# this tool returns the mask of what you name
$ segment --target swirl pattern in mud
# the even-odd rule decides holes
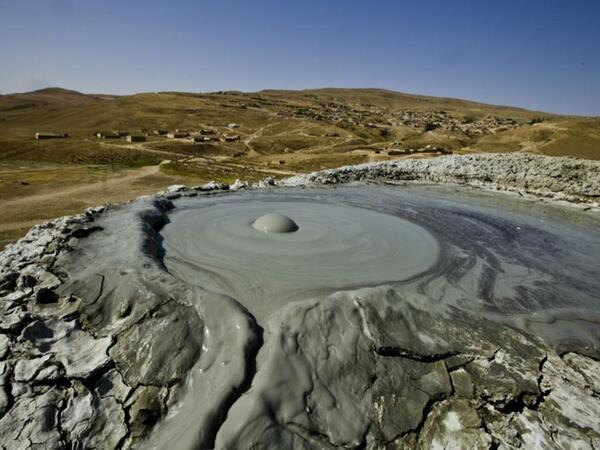
[[[436,241],[424,228],[407,220],[357,207],[311,200],[310,196],[287,202],[268,197],[263,201],[229,202],[207,206],[202,203],[183,207],[171,215],[172,222],[165,227],[163,233],[167,268],[187,282],[240,299],[260,320],[284,303],[321,292],[356,286],[374,285],[412,278],[430,268],[437,260],[438,246]],[[292,233],[266,233],[255,229],[252,225],[255,219],[273,211],[283,213],[294,219],[300,229]]]
[[[342,188],[325,192],[318,190],[278,190],[274,192],[249,192],[222,197],[179,201],[163,231],[166,267],[174,274],[186,282],[229,295],[238,300],[261,321],[285,302],[351,288],[391,284],[402,292],[423,294],[437,307],[451,305],[524,327],[556,344],[594,346],[598,343],[599,306],[596,293],[600,291],[600,235],[595,229],[572,225],[531,211],[527,215],[496,205],[484,206],[484,198],[459,200],[444,189],[426,191],[372,188]],[[273,211],[287,214],[299,223],[299,232],[286,234],[264,234],[250,226],[256,218]]]

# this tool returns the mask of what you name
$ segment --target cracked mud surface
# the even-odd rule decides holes
[[[477,448],[600,448],[600,303],[600,218],[593,212],[460,188],[433,186],[244,190],[209,186],[191,190],[179,189],[124,205],[96,209],[34,228],[27,237],[0,254],[0,446],[7,449],[34,448],[355,448],[384,449]],[[230,261],[220,243],[210,242],[210,266],[202,256],[191,266],[180,261],[183,251],[201,254],[201,237],[176,232],[179,218],[191,213],[201,225],[199,214],[228,203],[230,212],[253,201],[337,205],[408,221],[437,240],[436,260],[408,276],[373,269],[379,258],[328,268],[316,266],[317,282],[304,286],[293,277],[281,283],[268,283],[276,268],[271,261]],[[266,283],[248,283],[261,277]],[[269,297],[268,308],[260,300]]]

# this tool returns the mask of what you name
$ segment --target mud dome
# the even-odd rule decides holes
[[[268,213],[256,219],[252,225],[254,229],[267,233],[288,233],[297,231],[299,228],[297,224],[290,218],[279,213]]]

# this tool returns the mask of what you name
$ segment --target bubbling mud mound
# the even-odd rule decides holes
[[[600,448],[600,217],[595,211],[465,188],[431,185],[310,188],[243,189],[240,184],[181,189],[122,205],[96,209],[34,228],[27,237],[0,255],[0,446],[13,449],[44,448],[310,449],[551,448]],[[358,167],[361,180],[374,176],[394,183],[407,176],[406,167],[389,165]],[[587,170],[593,190],[574,184],[571,195],[584,192],[587,205],[598,181],[588,166],[572,168],[569,161],[564,170]],[[313,175],[324,182],[356,177],[352,168]],[[443,173],[426,166],[423,173],[438,177]],[[536,175],[537,156],[526,173]]]
[[[256,230],[262,231],[265,233],[288,233],[297,231],[299,228],[297,224],[290,218],[278,213],[268,213],[255,220],[252,225]]]

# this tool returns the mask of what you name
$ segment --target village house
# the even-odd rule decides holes
[[[130,142],[145,142],[146,140],[146,136],[144,135],[128,135],[127,137],[127,141]]]
[[[189,133],[187,132],[182,132],[177,131],[173,132],[170,132],[166,134],[167,138],[172,138],[170,139],[177,138],[184,138],[189,136]]]
[[[107,139],[117,139],[120,137],[119,133],[112,131],[99,131],[95,134],[98,138]]]
[[[222,139],[223,142],[233,142],[241,140],[239,135],[224,135]]]
[[[50,139],[65,138],[69,137],[69,135],[65,133],[55,133],[41,132],[37,132],[35,135],[35,139],[37,140]]]

